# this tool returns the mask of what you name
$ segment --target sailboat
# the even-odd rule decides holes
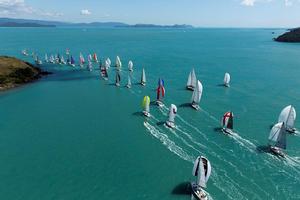
[[[145,96],[142,103],[143,111],[144,116],[148,117],[152,116],[150,114],[150,98],[149,96]]]
[[[133,62],[130,60],[128,64],[128,70],[132,72],[133,70]]]
[[[116,75],[115,85],[118,87],[120,86],[121,78],[120,74],[117,70]]]
[[[193,176],[197,177],[197,178],[196,182],[193,182],[191,183],[193,195],[197,200],[207,200],[208,198],[206,193],[204,190],[209,179],[211,174],[211,166],[210,161],[206,158],[202,156],[198,156],[194,163],[193,171],[192,172]]]
[[[276,124],[272,127],[268,140],[269,138],[269,146],[272,153],[279,156],[284,157],[284,152],[283,154],[282,149],[286,149],[286,135],[285,126],[284,122],[280,122]]]
[[[225,73],[224,80],[224,86],[226,87],[230,87],[229,82],[230,84],[230,74],[229,73]]]
[[[122,64],[119,56],[117,56],[116,59],[116,66],[117,70],[121,70],[122,66]]]
[[[65,60],[63,56],[61,56],[61,64],[65,65],[66,64]]]
[[[189,75],[186,88],[189,90],[192,90],[193,91],[196,86],[197,79],[196,76],[195,71],[193,68]]]
[[[42,61],[40,60],[38,54],[35,59],[35,63],[38,65],[42,65]]]
[[[22,53],[25,57],[26,56],[30,55],[28,54],[26,49],[24,49],[23,51],[22,49]]]
[[[92,62],[92,55],[90,53],[88,56],[88,62]]]
[[[132,86],[131,82],[131,78],[129,74],[128,76],[128,82],[126,86],[127,88],[131,88],[131,84]]]
[[[81,54],[83,53],[80,53],[79,60],[79,65],[82,69],[84,66],[85,60],[83,55]]]
[[[160,107],[161,107],[165,104],[163,104],[163,99],[165,95],[164,81],[163,80],[159,78],[157,92],[157,97],[156,104]]]
[[[50,63],[54,64],[54,59],[53,55],[51,55],[49,61]]]
[[[75,67],[75,61],[72,55],[71,56],[70,65],[73,67]]]
[[[141,85],[144,86],[146,85],[146,76],[144,68],[143,68],[142,72],[141,81]]]
[[[49,61],[48,56],[49,55],[45,54],[45,62],[48,63]]]
[[[233,133],[232,129],[233,131],[233,112],[226,112],[223,116],[221,123],[222,125],[222,131],[226,134],[231,134]]]
[[[96,53],[94,53],[93,56],[93,61],[97,63],[98,63],[98,58]]]
[[[203,87],[200,81],[198,79],[196,86],[196,88],[193,93],[191,103],[192,108],[197,109],[195,110],[199,110],[200,109],[199,104],[201,100],[202,95]]]
[[[281,112],[278,119],[278,122],[284,122],[285,128],[287,132],[291,133],[295,133],[296,131],[294,125],[296,118],[296,112],[295,108],[291,105],[285,107]]]
[[[169,111],[169,117],[165,124],[170,128],[176,128],[175,122],[175,118],[177,113],[177,107],[173,104],[171,104]]]
[[[101,71],[101,75],[104,80],[108,80],[108,73],[106,67],[104,67],[102,66],[100,70]]]

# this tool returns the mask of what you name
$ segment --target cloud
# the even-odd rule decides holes
[[[92,14],[89,10],[85,9],[84,9],[82,10],[81,11],[81,15],[91,15]]]
[[[24,0],[0,0],[0,15],[10,16],[15,15],[15,16],[26,15],[47,16],[52,17],[56,17],[64,15],[62,13],[45,11],[36,9],[26,4]]]
[[[256,0],[244,0],[240,3],[243,5],[248,6],[254,6],[254,2],[255,4]]]
[[[241,3],[242,5],[247,6],[254,6],[255,4],[259,2],[268,3],[274,2],[274,0],[242,0]],[[295,0],[284,0],[284,1],[284,5],[287,6],[291,6],[293,5],[293,1]],[[282,1],[283,1],[283,0],[280,0]],[[299,0],[298,1],[300,2]]]

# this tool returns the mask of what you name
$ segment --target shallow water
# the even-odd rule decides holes
[[[126,66],[130,59],[134,61],[134,83],[139,81],[142,67],[146,69],[147,86],[143,88],[135,84],[130,91],[124,87],[117,88],[113,86],[115,71],[110,68],[108,82],[99,79],[99,69],[90,72],[65,66],[46,64],[41,67],[55,73],[34,83],[0,94],[0,198],[8,200],[27,199],[191,199],[186,190],[186,184],[194,179],[191,174],[193,160],[199,155],[205,155],[211,162],[213,170],[207,189],[212,199],[299,199],[300,173],[300,140],[299,135],[288,137],[287,158],[283,160],[257,150],[266,145],[271,123],[275,123],[282,108],[290,104],[300,109],[300,77],[300,45],[273,42],[271,32],[281,33],[285,30],[257,29],[90,29],[85,30],[74,28],[37,28],[7,29],[1,28],[0,33],[1,41],[0,54],[16,56],[32,62],[32,58],[20,56],[20,51],[25,48],[39,53],[42,58],[45,53],[62,53],[69,47],[77,62],[80,51],[85,55],[96,52],[101,59],[108,57],[114,62],[115,56],[120,56],[124,66],[122,73],[122,85],[126,85],[127,73]],[[165,102],[166,106],[161,109],[151,105],[152,118],[146,119],[139,115],[143,96],[149,95],[153,101],[156,97],[155,90],[159,76],[165,80],[166,94]],[[204,88],[201,104],[201,110],[197,112],[183,105],[190,101],[192,93],[184,89],[188,74],[193,66]],[[226,136],[215,130],[220,126],[221,115],[231,109],[235,116],[235,135]],[[161,123],[167,119],[168,107],[172,103],[178,106],[178,115],[176,119],[177,128],[173,131],[167,128]],[[230,88],[220,87],[225,72],[230,72],[232,80]],[[296,120],[296,127],[300,127],[300,123]]]

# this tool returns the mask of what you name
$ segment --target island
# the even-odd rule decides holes
[[[297,28],[289,30],[289,32],[287,32],[281,35],[276,38],[274,38],[275,41],[280,42],[285,42],[296,43],[300,43],[300,28]]]
[[[6,90],[12,88],[31,82],[32,82],[40,78],[44,75],[52,74],[50,72],[42,71],[40,68],[36,67],[29,63],[18,59],[16,58],[5,56],[0,56],[0,91]]]

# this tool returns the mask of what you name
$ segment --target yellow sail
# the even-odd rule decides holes
[[[148,106],[149,106],[150,102],[150,97],[149,96],[145,96],[142,103],[142,107],[145,108]]]

